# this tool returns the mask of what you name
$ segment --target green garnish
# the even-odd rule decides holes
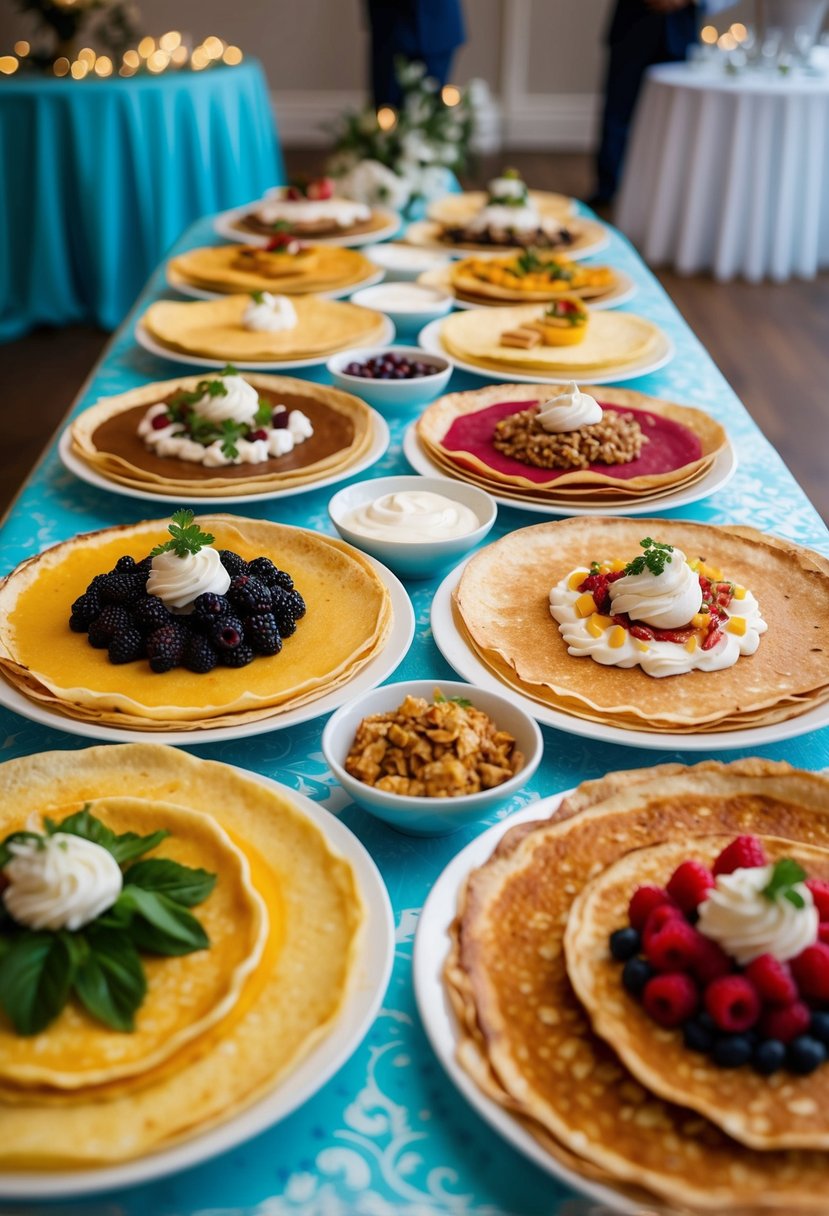
[[[263,304],[265,301],[265,295],[264,291],[259,290],[251,293],[252,298],[255,303],[259,305]]]
[[[801,883],[807,878],[806,871],[794,860],[790,858],[783,858],[774,863],[771,877],[769,883],[762,889],[761,893],[764,897],[773,902],[780,898],[786,899],[796,908],[801,909],[805,907],[805,900],[802,894],[794,888],[796,884]]]
[[[91,814],[88,804],[59,823],[45,819],[45,833],[15,832],[0,843],[0,869],[14,857],[8,845],[20,840],[37,841],[44,848],[46,839],[58,832],[78,836],[104,847],[124,869],[124,885],[113,906],[78,930],[32,930],[15,922],[0,901],[0,1004],[19,1035],[39,1034],[57,1017],[73,993],[92,1017],[113,1029],[126,1032],[134,1030],[134,1015],[146,995],[147,983],[139,951],[167,957],[179,956],[210,947],[209,939],[202,925],[187,909],[205,900],[215,887],[216,875],[166,859],[135,860],[158,846],[170,833],[163,829],[142,837],[132,832],[117,834]]]
[[[175,393],[168,404],[168,414],[176,421],[181,422],[189,412],[188,408],[201,400],[204,396],[215,397],[227,395],[228,389],[221,379],[204,379],[199,381],[194,390],[180,390]],[[236,368],[229,364],[218,373],[220,377],[238,374]]]
[[[464,697],[458,696],[446,698],[439,689],[435,689],[434,700],[435,704],[450,702],[458,704],[461,708],[472,708],[472,702]]]
[[[259,398],[258,408],[253,420],[256,427],[269,426],[272,421],[273,415],[273,406],[268,402],[261,398]]]
[[[636,575],[641,574],[646,568],[655,575],[663,574],[666,564],[672,561],[673,546],[654,541],[648,537],[640,541],[640,546],[646,551],[632,560],[625,568],[625,574]]]
[[[154,557],[169,551],[174,552],[180,559],[197,553],[204,547],[213,543],[214,536],[201,531],[199,525],[194,522],[194,512],[189,509],[182,509],[173,514],[171,523],[168,527],[171,539],[153,548],[150,555]]]

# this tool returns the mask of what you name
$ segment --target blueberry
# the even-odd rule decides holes
[[[786,1047],[784,1043],[775,1039],[768,1039],[761,1042],[754,1052],[753,1061],[754,1068],[762,1075],[770,1075],[783,1067],[786,1059]]]
[[[827,1059],[827,1048],[821,1041],[806,1034],[795,1037],[789,1044],[787,1055],[787,1066],[793,1072],[800,1075],[806,1075],[812,1072]]]
[[[641,942],[640,935],[637,930],[629,926],[617,930],[610,934],[609,943],[611,955],[617,961],[624,962],[639,953]]]
[[[735,1068],[746,1064],[752,1056],[752,1044],[746,1035],[738,1034],[731,1035],[720,1035],[715,1039],[711,1054],[712,1060],[717,1066],[725,1068]]]
[[[647,982],[654,974],[654,969],[647,961],[638,957],[632,957],[626,961],[622,971],[622,983],[626,990],[633,996],[639,996]]]
[[[829,1045],[829,1012],[821,1011],[813,1011],[811,1018],[809,1035],[825,1044]]]
[[[713,1034],[717,1033],[717,1026],[715,1021],[711,1015],[707,1010],[702,1010],[696,1015],[696,1019],[701,1026]]]
[[[700,1017],[688,1019],[682,1027],[685,1046],[691,1050],[707,1054],[711,1051],[714,1041],[714,1035],[711,1029],[703,1025]]]

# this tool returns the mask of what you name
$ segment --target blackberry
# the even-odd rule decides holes
[[[152,568],[153,557],[150,554],[136,564],[136,572],[146,573],[148,576]]]
[[[96,648],[107,648],[115,635],[129,629],[132,624],[129,614],[125,608],[118,605],[107,604],[89,626],[88,639],[91,645]]]
[[[132,606],[131,611],[133,620],[138,629],[145,634],[150,634],[168,624],[172,623],[173,618],[161,599],[157,596],[144,596],[136,601]]]
[[[198,634],[190,634],[185,642],[183,654],[183,665],[190,670],[199,674],[205,674],[213,669],[218,661],[217,653],[206,637]]]
[[[102,607],[97,591],[87,591],[72,603],[70,625],[76,632],[84,632],[96,617],[100,614]]]
[[[213,593],[203,593],[197,597],[194,603],[193,615],[203,621],[209,623],[212,619],[232,615],[231,603],[226,596]]]
[[[157,673],[163,673],[179,665],[182,659],[187,635],[182,627],[176,623],[172,623],[154,631],[148,638],[146,644],[146,651],[151,669]]]
[[[218,550],[221,563],[225,569],[232,578],[246,573],[247,569],[247,563],[237,554],[231,551],[225,550]]]
[[[121,605],[130,603],[142,593],[146,580],[142,581],[142,577],[131,572],[112,572],[108,574],[100,585],[99,594],[102,602]]]
[[[296,630],[296,621],[305,614],[305,602],[296,590],[288,590],[277,585],[270,588],[271,607],[276,620],[279,631],[283,637],[291,636]]]
[[[219,652],[234,650],[242,644],[244,635],[242,623],[238,618],[231,616],[213,619],[207,626],[206,635]]]
[[[228,667],[237,668],[243,667],[253,661],[254,657],[254,653],[251,647],[245,644],[242,644],[231,650],[221,652],[219,657],[222,664]]]
[[[131,627],[119,632],[111,640],[108,650],[109,661],[114,664],[123,664],[132,662],[143,657],[145,644],[144,639],[138,629]]]
[[[248,563],[248,573],[258,579],[269,587],[276,585],[281,586],[288,590],[293,589],[293,580],[289,574],[276,567],[269,557],[259,557]]]
[[[135,559],[128,555],[121,556],[116,563],[115,570],[118,572],[124,572],[135,569],[136,565]]]
[[[264,655],[276,655],[282,648],[282,640],[273,613],[260,613],[248,617],[245,623],[245,639],[256,653]]]
[[[265,585],[257,579],[247,575],[239,575],[232,579],[228,592],[228,597],[234,607],[243,615],[251,615],[269,611],[271,607],[271,598],[269,590]]]

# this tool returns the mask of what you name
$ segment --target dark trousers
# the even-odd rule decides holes
[[[671,16],[651,12],[638,0],[618,0],[608,36],[609,55],[607,69],[600,144],[596,164],[597,175],[596,196],[603,201],[612,199],[617,189],[633,114],[645,72],[653,64],[684,60],[689,45],[696,39],[696,8],[692,5]]]
[[[407,59],[424,62],[428,75],[437,79],[441,87],[447,83],[455,50],[434,52],[403,50],[398,46],[381,43],[375,38],[372,43],[371,66],[371,76],[372,92],[375,108],[385,105],[399,106],[401,99],[401,92],[395,77],[394,64],[395,56],[403,54]]]

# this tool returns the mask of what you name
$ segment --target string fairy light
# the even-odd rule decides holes
[[[12,75],[22,68],[43,67],[55,77],[79,81],[90,78],[106,79],[114,75],[127,79],[144,72],[154,75],[185,69],[198,72],[217,65],[238,66],[244,61],[244,55],[240,47],[227,43],[216,35],[210,35],[192,49],[189,37],[178,30],[168,30],[159,37],[144,35],[136,46],[122,52],[119,59],[106,54],[99,54],[90,46],[81,47],[72,61],[64,55],[57,56],[50,65],[35,57],[27,63],[32,53],[31,43],[19,39],[14,45],[15,54],[0,55],[0,74]],[[397,122],[395,111],[385,106],[381,125],[385,122],[385,129],[391,130]],[[80,0],[53,0],[56,6],[69,9]],[[455,90],[453,86],[447,86],[450,97]]]
[[[441,89],[441,97],[445,105],[452,107],[460,103],[462,95],[460,89],[454,85],[448,84]]]

